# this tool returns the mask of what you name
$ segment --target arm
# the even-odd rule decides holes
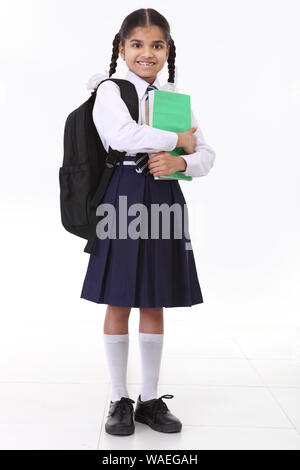
[[[107,81],[102,84],[98,88],[93,111],[93,120],[98,131],[103,134],[112,148],[121,152],[126,152],[135,154],[140,152],[151,153],[162,151],[170,151],[175,149],[177,145],[178,137],[177,133],[154,128],[146,124],[140,125],[132,118],[126,105],[120,95],[120,88],[113,82]]]
[[[214,163],[216,155],[214,150],[207,144],[205,140],[201,130],[199,127],[198,122],[192,110],[191,111],[191,125],[192,127],[197,125],[198,127],[194,134],[197,139],[196,149],[195,153],[180,156],[185,160],[186,164],[186,170],[182,172],[187,176],[198,177],[207,175],[212,167]]]

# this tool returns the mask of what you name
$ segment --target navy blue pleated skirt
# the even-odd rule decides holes
[[[81,298],[94,302],[117,306],[148,308],[152,307],[174,307],[189,306],[202,303],[203,299],[199,283],[190,239],[188,229],[184,229],[183,215],[186,202],[178,180],[155,180],[152,174],[145,175],[136,172],[136,165],[126,165],[122,160],[120,165],[116,167],[102,203],[108,203],[113,205],[115,209],[115,216],[116,238],[109,237],[102,239],[97,238],[90,255],[81,294]],[[137,218],[140,213],[134,211],[134,215],[128,215],[128,211],[131,205],[137,203],[142,203],[147,207],[148,233],[148,238],[119,237],[119,196],[123,196],[123,201],[127,201],[127,228],[133,220]],[[169,209],[174,202],[180,205],[182,212],[180,218],[170,210],[170,236],[163,238],[162,223],[160,223],[159,236],[151,237],[151,204],[160,205],[165,203]],[[174,236],[175,227],[181,224],[182,236]],[[134,161],[135,157],[127,156],[123,159]],[[105,213],[99,220],[108,215]]]

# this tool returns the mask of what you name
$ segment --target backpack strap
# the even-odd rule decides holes
[[[91,212],[93,219],[90,224],[89,228],[88,241],[84,249],[84,252],[91,253],[97,235],[96,232],[97,218],[96,211],[98,206],[102,201],[116,166],[116,165],[127,152],[120,152],[113,149],[109,146],[108,152],[106,156],[106,165],[99,184],[90,203]],[[98,87],[103,83],[108,80],[115,82],[119,87],[122,100],[123,99],[127,106],[132,118],[137,122],[139,117],[139,103],[136,89],[133,83],[125,79],[110,79],[110,78],[102,81],[97,87],[92,94],[96,94]]]
[[[132,118],[137,122],[139,117],[139,108],[138,97],[136,89],[133,83],[125,79],[114,79],[109,78],[104,80],[99,84],[95,90],[96,93],[101,84],[109,80],[114,82],[118,85],[120,89],[120,93],[121,97],[126,104]],[[106,157],[106,164],[109,168],[116,165],[120,160],[127,152],[119,152],[114,150],[109,147],[108,153]]]
[[[137,122],[139,117],[139,105],[137,92],[134,84],[126,79],[116,79],[110,78],[102,81],[97,87],[97,89],[103,83],[108,80],[115,82],[119,86],[120,90],[121,97],[126,104],[128,108],[132,118]]]

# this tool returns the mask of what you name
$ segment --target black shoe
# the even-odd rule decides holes
[[[134,412],[133,407],[134,400],[127,397],[121,397],[121,399],[114,402],[110,401],[109,411],[108,418],[105,425],[105,429],[107,433],[114,435],[128,435],[133,434],[135,430],[135,426],[134,422],[133,417]]]
[[[142,423],[147,424],[153,429],[157,431],[168,433],[175,432],[181,432],[182,424],[179,419],[170,412],[166,404],[162,400],[162,398],[173,398],[174,395],[165,394],[161,396],[161,397],[145,401],[141,401],[141,395],[139,395],[136,406],[134,414],[135,421]]]

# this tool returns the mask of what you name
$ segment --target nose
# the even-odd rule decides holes
[[[153,58],[153,53],[151,47],[152,46],[145,46],[144,49],[145,58]]]

